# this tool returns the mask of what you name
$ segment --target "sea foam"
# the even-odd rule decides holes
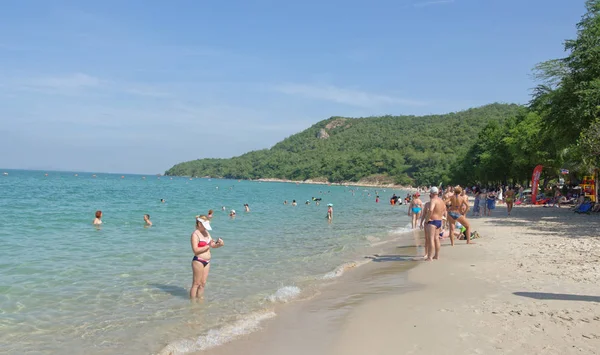
[[[270,311],[266,312],[255,313],[247,316],[231,324],[222,327],[218,329],[211,329],[206,334],[199,336],[196,340],[188,339],[184,339],[172,342],[163,348],[157,355],[180,355],[189,353],[202,351],[222,345],[240,336],[248,334],[258,329],[262,321],[272,318],[276,316],[275,312]]]
[[[286,286],[279,289],[273,294],[267,297],[268,301],[275,303],[277,302],[282,303],[286,303],[292,300],[298,296],[301,291],[299,287],[293,286]]]
[[[345,263],[339,266],[335,269],[330,272],[326,273],[322,278],[323,280],[327,280],[336,278],[342,276],[346,270],[357,267],[361,266],[369,262],[368,260],[364,261],[354,261]]]

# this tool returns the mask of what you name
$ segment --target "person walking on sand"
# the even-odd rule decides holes
[[[515,198],[515,192],[512,187],[509,187],[507,191],[506,192],[505,200],[507,207],[507,209],[508,217],[509,215],[510,217],[513,206]]]
[[[432,187],[430,190],[430,199],[428,211],[427,225],[425,226],[426,240],[426,251],[429,250],[424,260],[430,261],[433,259],[439,259],[440,241],[437,237],[439,229],[441,231],[443,217],[446,212],[446,207],[443,200],[439,198],[439,191],[437,187]],[[435,252],[432,258],[432,252]],[[428,243],[429,247],[427,250],[427,244]]]
[[[491,212],[494,208],[495,210],[496,200],[497,196],[495,191],[489,191],[487,194],[486,206],[487,208],[487,216],[490,217],[491,217]]]
[[[224,241],[220,238],[216,241],[213,240],[209,232],[211,229],[210,222],[207,216],[202,215],[196,217],[196,228],[190,238],[192,250],[194,254],[192,261],[193,280],[190,292],[190,299],[202,298],[209,273],[210,268],[211,254],[210,249],[219,248],[224,246]]]
[[[471,240],[471,233],[470,224],[467,219],[465,215],[462,214],[463,211],[468,210],[468,200],[466,195],[461,195],[463,189],[459,186],[456,186],[454,190],[454,195],[451,200],[451,206],[449,212],[448,210],[451,245],[454,246],[454,230],[456,226],[457,221],[466,228],[467,244],[474,244]]]
[[[415,197],[411,200],[410,205],[408,211],[408,216],[412,218],[412,229],[416,229],[418,225],[418,222],[421,216],[423,207],[423,204],[419,197],[421,197],[420,196],[419,192],[415,193],[413,197]]]

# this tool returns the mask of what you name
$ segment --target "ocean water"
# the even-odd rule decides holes
[[[365,248],[392,240],[408,230],[409,224],[405,206],[391,206],[386,202],[394,192],[403,197],[403,192],[391,189],[263,182],[155,176],[0,170],[0,193],[0,353],[19,354],[183,354],[217,346],[256,329],[262,321],[274,316],[273,305],[312,297],[324,283],[332,282],[347,269],[365,262]],[[225,246],[214,251],[205,299],[199,302],[189,302],[188,293],[192,278],[190,236],[194,229],[194,216],[207,213],[210,208],[214,210],[212,237],[224,238]],[[103,226],[97,229],[91,224],[96,210],[103,210]],[[330,224],[326,219],[327,203],[334,203],[334,221]],[[154,226],[145,229],[142,217],[149,213]],[[303,204],[314,196],[322,199],[320,206]],[[231,208],[239,212],[234,220],[226,214]],[[284,205],[283,200],[298,201],[298,206]],[[243,203],[248,203],[252,211],[244,213]],[[375,204],[375,191],[381,196],[381,203]]]

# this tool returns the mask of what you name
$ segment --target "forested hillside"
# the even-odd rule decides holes
[[[334,117],[320,122],[300,133],[290,136],[269,149],[251,152],[229,159],[201,159],[178,164],[167,171],[166,175],[221,177],[239,179],[274,178],[297,180],[316,179],[326,179],[331,182],[356,181],[374,176],[386,178],[390,181],[402,184],[432,184],[447,183],[451,181],[450,170],[473,144],[483,128],[491,122],[501,124],[518,113],[519,105],[495,103],[481,107],[444,115],[416,116],[390,116],[359,118]]]

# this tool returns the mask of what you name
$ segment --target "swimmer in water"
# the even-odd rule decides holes
[[[162,202],[160,203],[165,203],[165,200],[163,199],[159,200]]]
[[[102,212],[99,210],[95,212],[95,218],[93,222],[93,226],[94,225],[98,226],[102,224],[102,219],[101,221],[102,216]]]
[[[211,209],[208,211],[208,213],[207,217],[210,219],[213,218],[214,211]]]
[[[208,231],[212,230],[209,220],[207,216],[196,216],[196,229],[191,235],[191,245],[194,256],[192,260],[193,282],[190,291],[190,299],[202,298],[204,291],[210,268],[211,253],[210,249],[219,248],[225,245],[223,241],[220,237],[215,242]]]
[[[296,200],[293,200],[292,202],[292,206],[297,206],[297,204]]]
[[[222,211],[225,211],[226,209],[226,207],[224,206],[222,206]]]
[[[288,204],[288,202],[286,199],[283,204],[286,205]]]
[[[236,211],[232,209],[229,214],[230,217],[235,217],[236,215]]]
[[[96,217],[92,223],[93,225],[98,226],[102,224],[102,211],[96,211]]]
[[[329,204],[327,205],[328,207],[327,216],[328,222],[330,222],[331,224],[333,217],[333,204]]]
[[[244,204],[245,212],[250,212],[249,205],[248,204]]]
[[[144,216],[145,226],[148,227],[152,226],[152,223],[150,219],[150,215],[149,214],[145,214]]]

